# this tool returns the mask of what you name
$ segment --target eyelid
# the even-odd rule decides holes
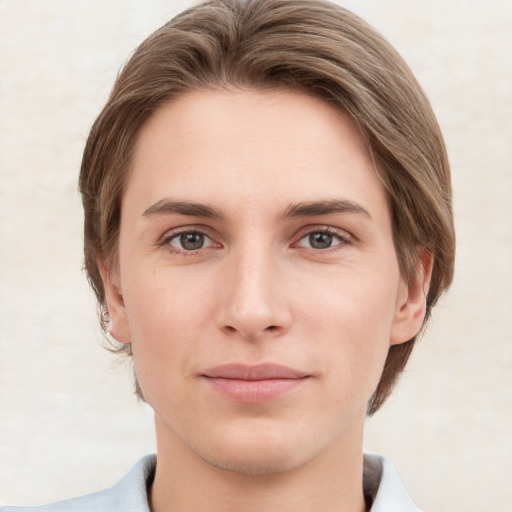
[[[325,225],[315,225],[302,228],[295,237],[296,242],[292,245],[321,252],[328,252],[331,250],[335,250],[341,248],[338,246],[344,246],[353,242],[354,240],[354,236],[346,230]],[[316,249],[298,245],[302,240],[314,233],[325,233],[336,237],[340,239],[340,242],[326,249]]]
[[[215,237],[206,226],[198,225],[187,225],[185,226],[181,226],[167,230],[160,238],[157,243],[157,245],[163,247],[170,252],[177,254],[193,255],[200,251],[213,247],[217,248],[221,248],[223,245],[215,241]],[[196,233],[204,236],[212,242],[212,244],[196,250],[182,250],[171,245],[170,241],[181,235],[187,233]]]
[[[200,251],[211,248],[222,248],[222,244],[216,241],[217,237],[208,226],[200,225],[185,225],[167,230],[157,241],[157,246],[162,246],[172,253],[191,255],[195,254]],[[314,233],[326,233],[338,238],[340,242],[326,249],[320,249],[310,248],[303,246],[305,249],[309,249],[316,252],[321,252],[325,253],[330,251],[339,249],[344,246],[353,242],[355,238],[351,233],[346,230],[326,225],[309,225],[301,228],[292,239],[296,240],[292,243],[292,247],[301,247],[299,244],[304,238]],[[171,245],[169,241],[185,233],[197,233],[203,235],[211,241],[212,245],[195,250],[181,250]]]

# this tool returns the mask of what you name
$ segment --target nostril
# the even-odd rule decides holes
[[[265,329],[268,331],[276,331],[274,330],[278,329],[278,327],[273,325],[269,326]]]

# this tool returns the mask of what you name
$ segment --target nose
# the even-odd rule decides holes
[[[287,292],[286,281],[282,267],[278,263],[274,255],[263,251],[246,251],[245,255],[235,254],[226,265],[223,277],[220,306],[218,311],[217,324],[225,332],[231,335],[236,335],[248,341],[255,341],[266,338],[275,338],[287,332],[291,324],[292,317]]]

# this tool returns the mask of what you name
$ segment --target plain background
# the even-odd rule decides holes
[[[36,504],[89,492],[114,484],[140,456],[154,450],[152,411],[133,397],[129,367],[104,350],[95,315],[95,304],[81,268],[82,216],[76,184],[81,153],[87,132],[106,99],[119,67],[142,39],[190,2],[174,0],[0,0],[0,502],[14,504]],[[366,449],[386,454],[395,463],[415,501],[427,511],[512,511],[512,329],[512,0],[349,0],[339,3],[355,11],[380,30],[406,58],[430,97],[445,135],[453,170],[458,248],[456,278],[450,293],[442,300],[391,401],[367,424]]]

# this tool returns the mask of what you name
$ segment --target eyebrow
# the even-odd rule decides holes
[[[162,199],[144,211],[141,217],[151,217],[159,215],[175,214],[213,219],[219,219],[224,218],[224,214],[220,210],[203,204],[186,201],[178,201],[166,199]]]
[[[364,207],[353,201],[342,199],[302,202],[289,205],[280,217],[284,220],[286,219],[327,215],[331,214],[348,213],[365,215],[372,221],[372,217]],[[162,199],[144,211],[141,217],[150,217],[162,215],[176,214],[217,220],[225,218],[224,213],[220,210],[204,204],[186,201],[179,201],[167,199]]]
[[[332,199],[334,200],[329,200],[306,202],[300,202],[289,206],[285,211],[282,216],[283,219],[316,216],[343,213],[361,214],[372,220],[370,213],[363,207],[354,201],[342,199]]]

